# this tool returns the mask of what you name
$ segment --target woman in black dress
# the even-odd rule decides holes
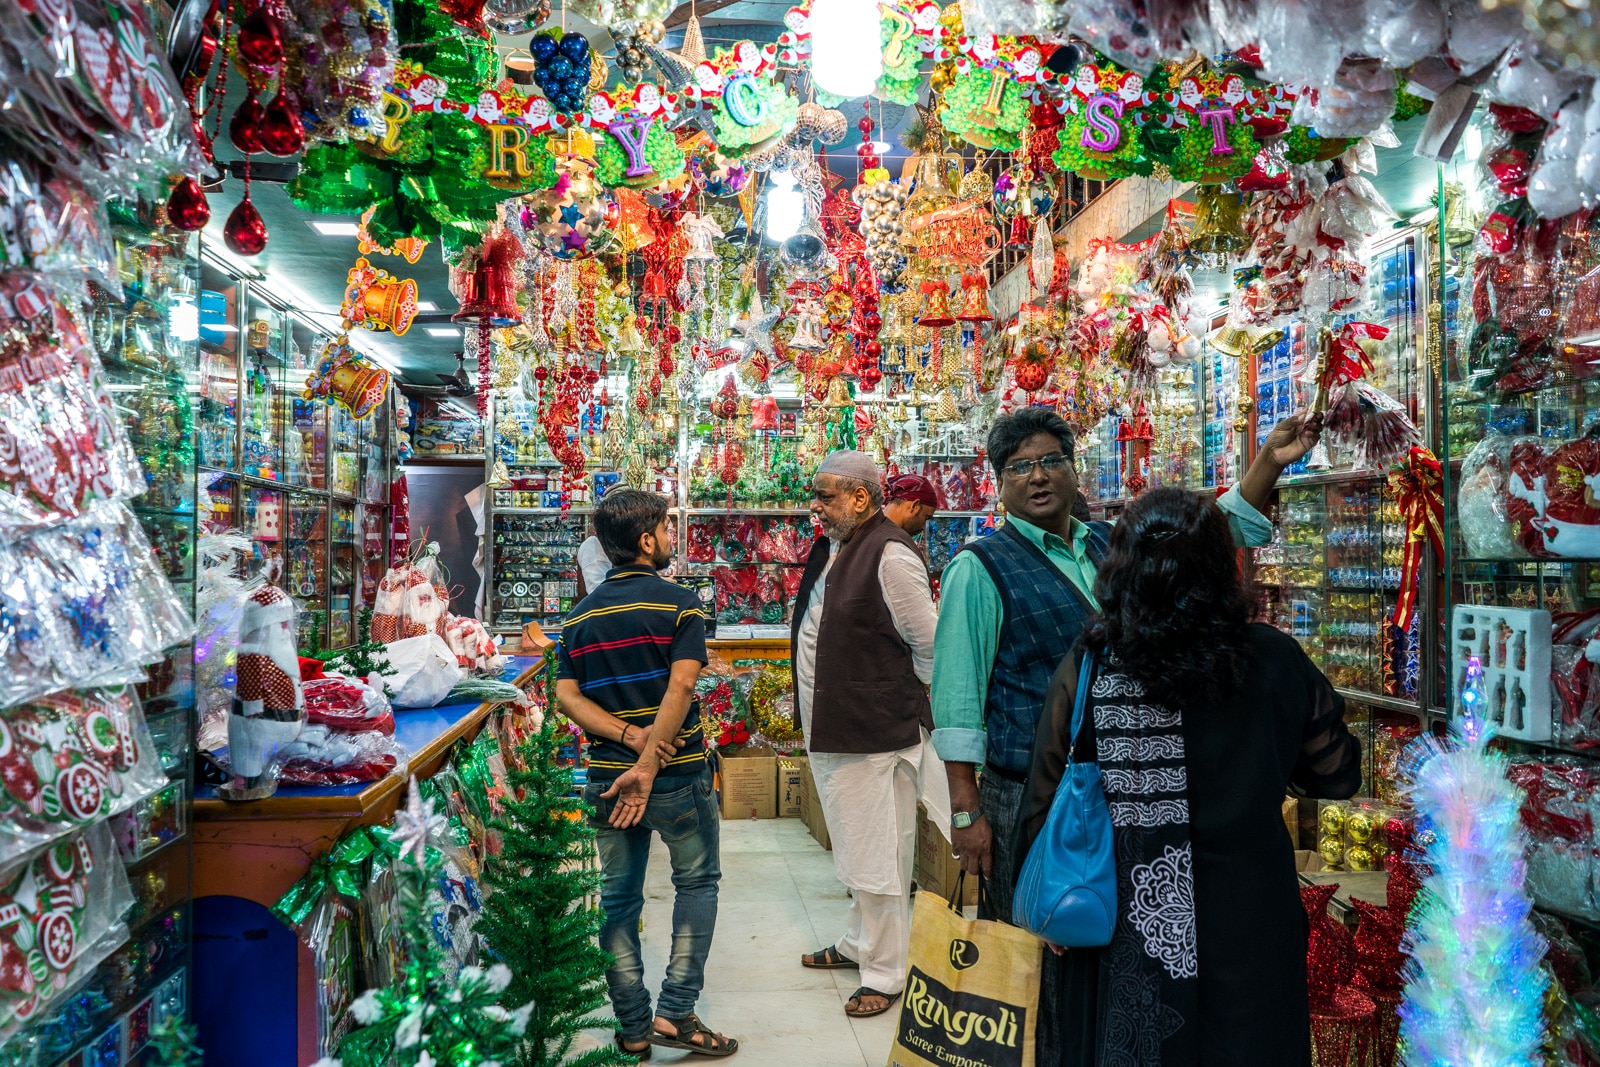
[[[1080,654],[1095,657],[1077,758],[1098,759],[1114,829],[1119,914],[1109,947],[1069,950],[1058,1003],[1039,1007],[1063,1016],[1063,1067],[1310,1067],[1305,926],[1291,844],[1280,814],[1286,792],[1325,798],[1347,798],[1359,788],[1359,744],[1342,723],[1343,701],[1291,637],[1250,619],[1251,609],[1225,516],[1212,500],[1186,490],[1152,489],[1131,504],[1116,526],[1094,588],[1103,612],[1055,674],[1041,719],[1014,854],[1024,856],[1041,828],[1066,764]]]

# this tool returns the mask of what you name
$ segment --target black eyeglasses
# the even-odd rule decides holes
[[[1004,474],[1019,480],[1029,478],[1037,466],[1048,473],[1053,473],[1072,464],[1072,458],[1063,453],[1052,453],[1038,459],[1020,460],[1006,464],[1002,469]]]

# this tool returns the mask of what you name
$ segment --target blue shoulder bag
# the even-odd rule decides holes
[[[1093,674],[1093,654],[1085,654],[1079,673],[1072,717],[1068,761],[1044,824],[1023,862],[1013,901],[1013,922],[1052,944],[1072,948],[1102,947],[1110,942],[1116,919],[1116,874],[1112,827],[1098,762],[1081,762],[1074,759]]]

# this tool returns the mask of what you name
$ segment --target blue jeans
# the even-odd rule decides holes
[[[583,800],[595,811],[589,820],[597,832],[598,851],[604,878],[600,904],[604,913],[599,945],[616,960],[607,972],[609,995],[624,1038],[631,1042],[647,1038],[652,1028],[651,996],[645,985],[639,935],[639,922],[652,833],[659,834],[669,850],[675,896],[671,953],[656,1010],[663,1017],[680,1020],[694,1012],[715,927],[720,876],[719,813],[714,796],[712,771],[709,766],[693,777],[657,779],[641,823],[623,831],[608,825],[615,798],[601,799],[610,782],[592,782],[585,787]]]

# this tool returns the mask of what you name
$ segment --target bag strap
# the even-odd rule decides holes
[[[964,897],[964,880],[967,873],[964,868],[959,870],[955,888],[947,903],[948,908],[959,915],[963,913],[963,906],[959,903]],[[988,900],[987,884],[984,877],[981,873],[975,876],[978,884],[978,898],[980,905]]]
[[[1067,761],[1069,765],[1074,761],[1080,734],[1085,717],[1087,696],[1091,683],[1094,665],[1094,652],[1086,651],[1081,661],[1075,692]]]

